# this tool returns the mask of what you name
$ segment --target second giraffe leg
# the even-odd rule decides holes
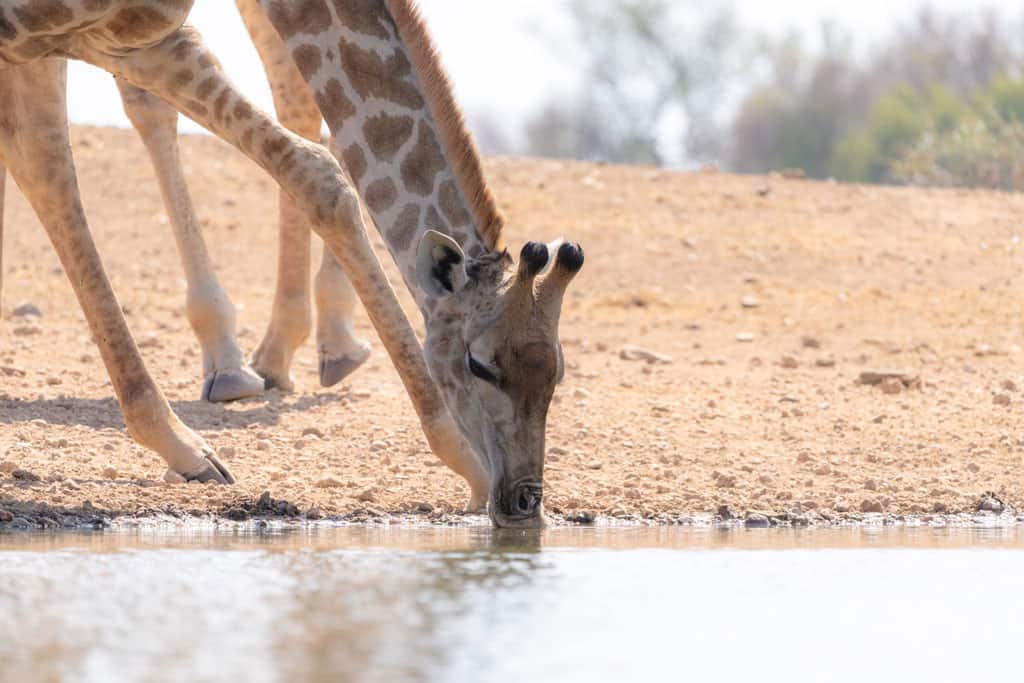
[[[292,384],[288,371],[294,351],[308,336],[310,325],[309,286],[311,226],[306,216],[287,192],[280,192],[280,212],[278,278],[272,316],[266,335],[253,357],[255,368],[268,380],[268,384],[291,388]],[[322,264],[316,278],[317,334],[320,382],[322,386],[333,386],[361,365],[369,357],[370,346],[355,336],[352,324],[356,296],[351,284],[329,249],[325,249]],[[271,87],[275,107],[280,123],[296,134],[315,142],[320,140],[322,116],[306,84],[285,45],[256,2],[249,0],[237,0],[238,8],[260,56]]]
[[[157,174],[164,203],[167,209],[187,281],[186,314],[201,346],[204,378],[201,399],[213,402],[229,401],[262,394],[264,382],[247,364],[235,338],[236,316],[235,308],[217,278],[198,224],[179,157],[177,141],[177,112],[161,99],[122,80],[117,80],[125,111],[146,147]]]

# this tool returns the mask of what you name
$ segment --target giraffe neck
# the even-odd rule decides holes
[[[501,221],[480,171],[478,157],[414,4],[408,0],[306,0],[290,3],[260,0],[269,18],[286,43],[302,75],[312,89],[332,135],[332,141],[409,288],[426,316],[432,306],[416,283],[416,250],[423,232],[432,228],[453,237],[471,257],[499,249]]]

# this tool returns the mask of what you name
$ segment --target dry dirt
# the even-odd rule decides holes
[[[700,514],[796,511],[828,518],[880,511],[894,516],[973,511],[988,490],[1013,509],[1024,504],[1021,347],[1022,196],[989,192],[868,187],[708,172],[687,173],[524,159],[490,159],[486,168],[508,217],[510,247],[563,234],[584,244],[588,261],[566,300],[561,329],[569,367],[549,418],[546,502],[549,511],[671,521]],[[131,443],[71,289],[42,230],[17,189],[8,187],[3,319],[0,323],[0,516],[124,515],[295,512],[354,518],[386,512],[452,511],[464,504],[468,489],[429,452],[399,381],[361,311],[357,327],[376,345],[373,359],[344,385],[323,391],[317,384],[315,348],[308,342],[296,357],[297,391],[223,406],[201,403],[198,348],[183,313],[184,283],[157,186],[141,145],[129,130],[78,128],[73,134],[86,207],[106,265],[151,371],[182,418],[217,448],[240,481],[236,487],[164,485],[159,457]],[[254,348],[267,322],[274,283],[276,191],[258,169],[215,139],[185,137],[184,156],[195,200],[221,276],[238,307],[241,343]],[[857,383],[864,370],[906,369],[910,376],[875,386]],[[42,309],[38,322],[9,316],[22,300]],[[635,360],[628,346],[664,355]]]

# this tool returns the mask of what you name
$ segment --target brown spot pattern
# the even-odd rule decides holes
[[[415,85],[408,80],[411,70],[411,66],[405,54],[396,49],[386,61],[377,53],[364,50],[342,39],[339,45],[342,66],[357,94],[363,98],[377,97],[413,109],[422,109],[424,102]]]
[[[414,124],[414,120],[409,116],[394,116],[384,113],[368,118],[364,126],[363,132],[369,147],[378,160],[390,162],[401,147],[412,135]]]
[[[319,49],[311,45],[301,45],[293,50],[292,55],[294,61],[303,77],[307,82],[314,76],[321,66],[322,61]]]
[[[353,143],[342,152],[342,156],[345,166],[354,182],[358,185],[367,170],[367,162],[364,151],[358,143]]]
[[[385,211],[395,204],[397,197],[397,188],[393,180],[389,178],[383,178],[373,181],[367,188],[365,194],[365,200],[367,205],[372,211],[379,212]]]
[[[430,195],[433,191],[436,177],[445,167],[445,159],[439,144],[433,132],[425,122],[421,121],[418,127],[418,139],[413,149],[401,165],[401,176],[406,188],[411,192],[424,196]]]
[[[333,5],[342,24],[353,31],[385,40],[389,40],[392,36],[387,27],[393,26],[390,15],[381,0],[334,0]]]
[[[411,247],[412,241],[419,227],[420,207],[415,204],[409,204],[402,211],[396,219],[390,230],[387,231],[387,237],[394,249],[400,252],[405,252]]]
[[[345,94],[339,80],[331,78],[322,90],[316,93],[317,104],[330,130],[334,132],[340,129],[345,120],[355,114],[356,108]]]
[[[105,28],[113,36],[129,45],[135,45],[150,41],[166,32],[174,26],[175,20],[170,18],[154,7],[140,6],[142,7],[128,7],[117,12],[113,18],[107,22]]]
[[[452,226],[466,226],[472,221],[466,208],[456,183],[452,180],[447,180],[441,184],[439,196],[441,209]]]
[[[74,18],[71,9],[59,0],[33,0],[33,1],[14,8],[12,13],[27,31],[34,32],[41,32],[59,28],[71,22]]]
[[[325,0],[295,0],[291,2],[278,2],[270,3],[267,12],[268,17],[281,36],[286,41],[296,34],[305,33],[316,35],[330,28],[332,21],[330,10]]]

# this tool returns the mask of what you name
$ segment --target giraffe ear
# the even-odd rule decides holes
[[[433,230],[427,230],[420,241],[417,256],[417,276],[421,287],[428,295],[436,297],[447,297],[459,292],[464,286],[468,278],[465,267],[466,257],[458,243],[450,237]]]

